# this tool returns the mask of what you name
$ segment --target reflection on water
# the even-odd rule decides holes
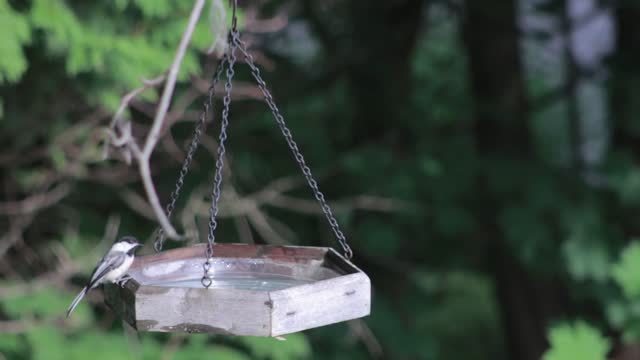
[[[266,274],[220,274],[212,277],[212,283],[210,288],[221,289],[235,289],[254,290],[271,291],[284,289],[295,286],[311,283],[311,280],[298,279],[280,275]],[[196,279],[191,279],[158,283],[151,284],[155,286],[172,287],[203,288],[200,277]]]

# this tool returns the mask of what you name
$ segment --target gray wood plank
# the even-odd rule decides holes
[[[299,286],[277,291],[271,293],[271,300],[273,304],[271,336],[276,336],[366,316],[370,313],[371,286],[369,278],[363,273],[355,273],[336,278],[317,282],[313,284]]]
[[[136,308],[137,326],[138,330],[172,332],[202,332],[235,335],[269,336],[271,328],[271,305],[268,292],[227,289],[169,288],[165,287],[143,286],[136,293]]]

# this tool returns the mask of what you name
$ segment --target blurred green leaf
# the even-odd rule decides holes
[[[0,74],[0,85],[4,82],[14,82],[20,79],[20,78],[26,70],[28,65],[23,52],[22,47],[30,42],[31,36],[27,18],[23,15],[13,11],[6,0],[0,0],[0,33],[4,34],[0,38]],[[2,116],[2,111],[0,111],[0,119]]]
[[[143,341],[140,348],[130,347],[122,334],[109,333],[98,331],[84,331],[67,336],[57,328],[53,326],[42,326],[27,331],[27,337],[32,347],[33,360],[84,360],[88,357],[94,360],[102,360],[123,359],[127,360],[142,359],[157,359],[160,355],[161,349],[156,342]]]
[[[251,357],[248,356],[239,351],[223,346],[209,346],[205,347],[185,347],[179,350],[172,359],[179,360],[200,360],[204,357],[223,360],[251,360]]]
[[[629,312],[627,308],[624,303],[618,302],[614,302],[607,305],[606,308],[607,320],[614,328],[619,330],[623,328],[627,321],[629,316]]]
[[[640,242],[636,240],[624,249],[619,260],[611,269],[613,278],[622,289],[625,295],[631,299],[640,297]]]
[[[597,329],[581,321],[571,324],[564,324],[552,327],[549,333],[549,339],[551,347],[543,356],[543,360],[606,360],[610,347],[610,341],[603,336]]]
[[[605,245],[600,241],[592,241],[580,237],[575,234],[563,244],[563,252],[567,262],[568,269],[573,278],[579,281],[592,280],[600,282],[606,281],[609,276],[610,264],[608,254]]]
[[[284,336],[286,340],[282,341],[273,338],[253,337],[244,337],[240,339],[241,343],[247,346],[252,354],[254,359],[275,360],[286,360],[305,359],[311,357],[311,347],[306,337],[301,333],[295,333]]]
[[[45,288],[32,293],[28,292],[24,295],[19,296],[6,299],[3,302],[4,310],[13,318],[27,318],[35,316],[42,317],[50,317],[64,314],[72,298],[68,294],[52,288]],[[10,285],[6,287],[11,288]]]
[[[28,344],[24,341],[24,337],[20,334],[13,334],[7,333],[0,336],[0,354],[2,354],[8,359],[19,358],[19,354],[26,352],[28,349]]]
[[[640,168],[636,167],[633,163],[626,162],[622,167],[618,169],[609,176],[614,190],[616,190],[620,199],[624,205],[635,205],[640,204]]]

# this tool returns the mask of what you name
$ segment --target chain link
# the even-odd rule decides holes
[[[170,195],[170,199],[166,207],[165,212],[168,219],[170,219],[184,183],[184,179],[188,173],[195,153],[199,145],[202,133],[206,128],[206,124],[210,113],[213,120],[213,109],[215,92],[215,88],[221,77],[226,60],[226,55],[218,62],[216,70],[212,77],[212,81],[208,90],[208,96],[203,105],[203,110],[200,115],[199,119],[196,123],[193,136],[185,158],[182,165],[174,190]],[[162,250],[165,238],[164,230],[159,228],[156,234],[156,238],[154,242],[154,248],[157,253]]]
[[[219,210],[219,203],[221,195],[221,185],[223,176],[224,158],[226,152],[225,143],[227,139],[227,128],[229,124],[229,114],[231,98],[232,82],[235,73],[234,68],[236,57],[235,53],[239,36],[237,29],[232,28],[229,35],[228,66],[226,74],[227,78],[225,85],[225,95],[223,101],[223,107],[220,131],[218,142],[217,155],[214,178],[212,189],[209,226],[208,241],[205,252],[206,260],[203,266],[204,273],[201,282],[204,287],[208,289],[212,282],[209,272],[211,266],[213,254],[213,249],[215,241],[215,232],[217,228],[217,217]]]
[[[214,179],[212,188],[208,238],[205,252],[206,260],[203,265],[203,275],[201,282],[206,289],[213,283],[209,273],[212,265],[213,251],[215,241],[215,232],[218,226],[217,217],[219,210],[224,164],[224,157],[226,152],[225,143],[228,137],[227,133],[232,89],[233,85],[232,81],[235,74],[234,67],[236,60],[236,49],[240,50],[270,110],[306,180],[321,208],[336,238],[344,251],[344,256],[348,259],[353,258],[353,253],[330,208],[314,177],[290,131],[265,82],[262,78],[259,69],[255,64],[252,55],[247,51],[245,43],[241,41],[237,28],[233,26],[229,34],[229,44],[228,53],[220,60],[208,91],[208,100],[203,104],[204,109],[194,129],[194,134],[178,177],[174,190],[166,207],[166,214],[169,219],[174,209],[184,183],[184,179],[188,173],[194,155],[197,149],[209,115],[212,111],[215,92],[215,87],[219,82],[226,64],[228,64],[226,72],[225,95],[223,99],[223,106],[215,167]],[[161,227],[157,233],[154,247],[157,252],[162,250],[165,237],[164,232]]]
[[[319,203],[326,218],[333,231],[337,240],[341,246],[347,259],[353,258],[353,252],[348,244],[345,236],[340,229],[337,221],[335,218],[329,205],[325,199],[324,195],[319,189],[317,181],[313,177],[312,173],[296,143],[293,138],[291,131],[287,126],[284,119],[271,94],[267,87],[266,82],[262,79],[259,68],[255,64],[252,55],[247,51],[245,43],[238,36],[233,38],[237,47],[243,55],[246,62],[264,97],[265,101],[270,109],[278,126],[280,129],[293,155],[308,183],[315,197]]]

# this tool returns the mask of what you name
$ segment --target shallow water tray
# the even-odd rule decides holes
[[[278,336],[334,323],[367,316],[370,312],[371,290],[368,276],[331,248],[314,247],[247,245],[243,244],[215,244],[214,259],[210,271],[213,282],[208,290],[201,285],[205,247],[201,245],[166,251],[154,255],[137,257],[129,272],[133,279],[123,287],[112,284],[105,285],[105,299],[108,305],[138,331],[209,333],[250,336]]]

